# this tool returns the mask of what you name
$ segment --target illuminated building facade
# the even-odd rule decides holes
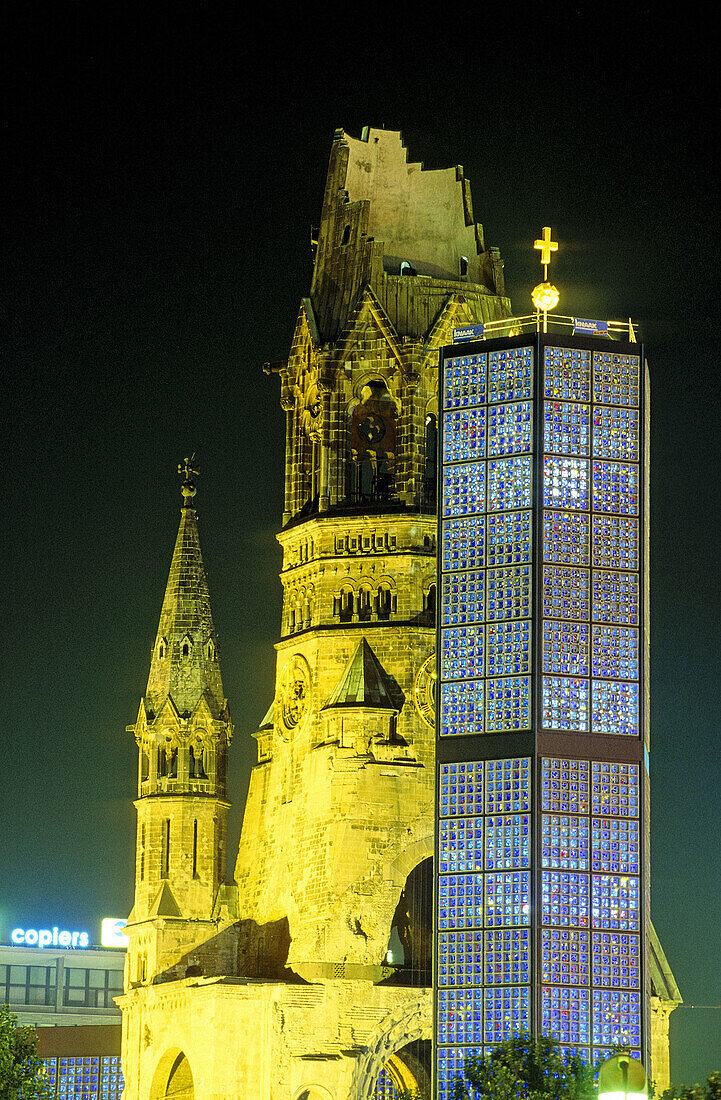
[[[439,511],[439,600],[437,951],[437,1100],[447,1100],[465,1059],[523,1031],[555,1035],[562,1046],[596,1062],[615,1044],[624,1044],[648,1064],[646,933],[648,925],[648,778],[647,415],[643,349],[635,343],[554,333],[535,333],[446,348],[441,358],[441,503]]]

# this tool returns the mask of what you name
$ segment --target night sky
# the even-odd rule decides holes
[[[201,470],[197,507],[226,689],[236,727],[232,768],[233,829],[236,839],[255,745],[250,735],[271,702],[280,611],[279,550],[274,537],[282,513],[283,423],[277,380],[262,374],[262,363],[286,358],[300,299],[311,287],[310,225],[318,223],[332,136],[338,126],[358,137],[363,124],[401,130],[411,158],[433,169],[463,163],[488,243],[500,246],[515,312],[529,313],[529,291],[541,274],[532,242],[546,224],[561,244],[552,268],[566,314],[639,321],[652,373],[652,915],[687,1006],[721,1001],[721,804],[719,796],[719,531],[721,516],[718,337],[719,123],[718,65],[708,27],[660,23],[652,6],[627,4],[616,18],[600,8],[587,16],[576,6],[446,7],[393,24],[386,10],[358,9],[356,21],[303,9],[291,18],[272,7],[249,23],[230,5],[195,5],[196,16],[178,16],[178,6],[151,5],[114,23],[100,7],[70,2],[35,17],[29,4],[2,29],[2,146],[6,195],[0,209],[4,397],[2,691],[3,842],[0,846],[0,939],[16,924],[98,928],[102,915],[126,915],[132,902],[136,752],[130,733],[145,683],[179,516],[178,461],[195,450]],[[689,1084],[721,1066],[721,1009],[683,1007],[672,1018],[672,1078]]]

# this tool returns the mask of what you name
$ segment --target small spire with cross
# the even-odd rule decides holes
[[[199,471],[195,459],[195,453],[190,458],[186,457],[178,466],[178,472],[183,478],[181,489],[183,496],[183,507],[193,507],[192,500],[196,493],[195,477],[199,476]]]
[[[534,249],[541,251],[541,260],[544,270],[544,281],[547,281],[548,266],[551,260],[551,253],[558,251],[558,243],[551,239],[551,227],[543,227],[542,234],[542,238],[538,239],[534,242]]]

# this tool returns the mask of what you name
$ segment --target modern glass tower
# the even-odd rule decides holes
[[[554,1035],[561,1045],[595,1062],[620,1043],[646,1061],[645,927],[647,920],[648,847],[647,700],[648,667],[646,386],[642,345],[611,337],[536,332],[445,347],[441,354],[438,667],[437,718],[436,991],[436,1100],[449,1100],[465,1059],[523,1031]]]

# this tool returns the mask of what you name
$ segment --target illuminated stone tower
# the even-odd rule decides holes
[[[193,505],[195,472],[185,461],[181,519],[152,656],[147,688],[135,724],[128,729],[135,734],[139,753],[135,900],[127,930],[130,939],[126,978],[128,984],[150,982],[210,935],[212,912],[225,876],[227,800],[226,786],[227,750],[233,732],[220,674],[218,650]]]

